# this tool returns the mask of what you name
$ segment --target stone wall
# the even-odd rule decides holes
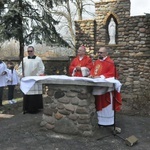
[[[77,50],[79,46],[82,45],[86,46],[86,50],[89,55],[94,53],[95,45],[95,21],[93,20],[84,20],[84,22],[82,21],[75,21],[75,26],[77,30],[76,31],[76,39],[78,39],[76,44],[76,48]]]
[[[123,84],[122,88],[123,106],[123,111],[127,111],[134,110],[142,114],[146,114],[150,115],[149,105],[150,103],[150,95],[148,91],[150,90],[150,68],[150,18],[145,16],[130,17],[130,0],[104,0],[95,4],[96,16],[94,20],[89,20],[88,24],[88,20],[76,21],[76,37],[77,45],[80,45],[81,41],[88,47],[90,47],[90,43],[91,39],[87,33],[90,33],[92,34],[92,40],[96,40],[92,43],[92,47],[94,47],[94,54],[102,46],[109,46],[112,50],[110,53],[110,55],[114,60],[120,75],[120,80]],[[116,23],[117,27],[116,40],[116,44],[110,45],[108,44],[109,40],[108,31],[108,23],[111,17],[113,17]],[[93,53],[93,49],[91,52],[87,52],[90,54]],[[94,33],[90,31],[94,28]],[[90,26],[89,26],[92,21],[94,23]]]
[[[70,59],[72,58],[66,57],[58,57],[56,58],[52,58],[45,60],[43,60],[43,62],[45,66],[45,74],[50,75],[57,75],[55,74],[60,75],[66,75],[64,74],[68,75],[68,68],[70,63]]]

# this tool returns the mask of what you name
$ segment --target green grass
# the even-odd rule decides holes
[[[16,98],[16,100],[15,98],[16,102],[21,102],[23,100],[22,97],[20,98]],[[9,104],[8,101],[9,100],[3,100],[3,105],[5,105]]]

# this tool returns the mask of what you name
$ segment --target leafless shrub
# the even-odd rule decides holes
[[[12,39],[12,40],[4,42],[5,43],[1,43],[0,51],[1,55],[2,58],[2,56],[5,57],[15,57],[19,55],[19,43],[15,40]]]
[[[73,49],[64,47],[55,47],[57,46],[53,47],[47,46],[44,44],[33,44],[34,48],[35,46],[35,51],[36,55],[37,55],[43,58],[46,57],[55,57],[70,56],[74,56],[75,54]],[[11,39],[13,40],[7,41],[4,43],[2,43],[0,48],[1,58],[4,57],[18,57],[19,55],[19,43],[15,40]],[[25,51],[24,55],[26,56],[27,54],[26,49],[27,51],[27,46],[25,46]]]

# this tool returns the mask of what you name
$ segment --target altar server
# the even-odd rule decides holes
[[[7,82],[9,77],[8,76],[8,72],[6,64],[1,60],[0,61],[0,107],[3,106],[2,103],[3,92],[3,88],[7,85]]]
[[[8,91],[8,102],[9,104],[13,104],[16,103],[16,100],[14,100],[14,94],[15,86],[19,83],[19,79],[16,71],[14,67],[14,65],[12,61],[8,61],[7,63],[7,67],[9,72],[9,74],[8,74],[10,78],[7,83]]]

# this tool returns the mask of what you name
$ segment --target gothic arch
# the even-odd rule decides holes
[[[118,17],[115,13],[111,12],[108,12],[104,19],[103,24],[106,25],[108,20],[110,17],[110,16],[114,16],[112,17],[115,18],[117,24],[119,24],[119,22],[120,22]]]
[[[111,18],[113,18],[116,25],[116,29],[115,33],[116,31],[115,38],[115,42],[110,44],[117,44],[118,42],[118,37],[117,39],[118,35],[118,26],[119,22],[120,22],[118,17],[115,13],[111,12],[107,13],[106,17],[104,19],[103,23],[105,27],[106,31],[106,38],[105,36],[107,45],[110,41],[109,31],[108,26],[110,22]]]

